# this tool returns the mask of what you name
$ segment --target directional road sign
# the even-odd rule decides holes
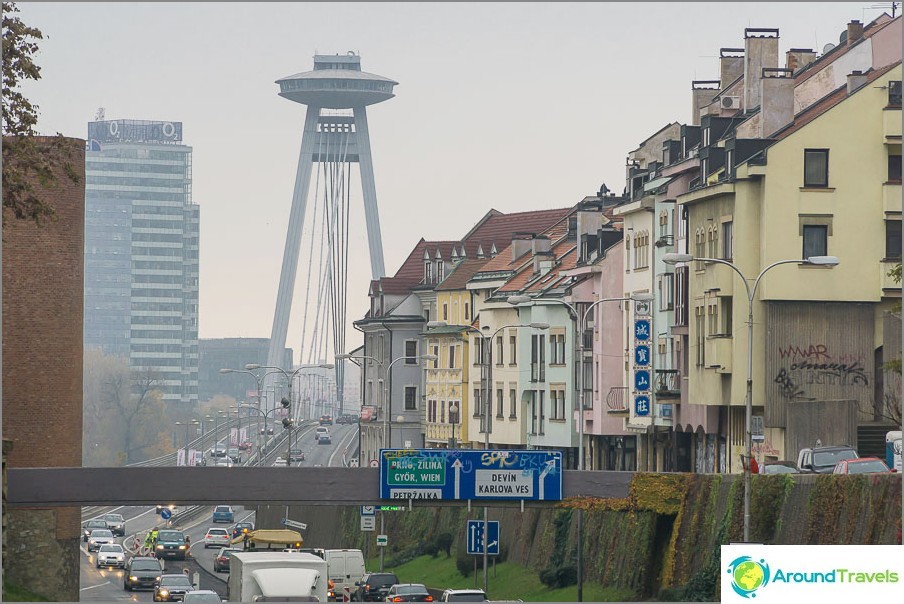
[[[380,453],[380,498],[385,499],[492,500],[522,500],[557,501],[562,499],[562,455],[561,451],[515,450],[382,449]]]
[[[360,531],[375,531],[375,522],[376,518],[373,516],[360,516]]]
[[[483,539],[484,521],[480,520],[469,520],[467,526],[467,554],[482,554],[484,546]],[[487,530],[489,537],[487,545],[487,555],[499,555],[499,521],[487,521]]]
[[[374,516],[376,513],[376,506],[372,505],[362,505],[360,509],[360,516]]]
[[[288,518],[284,518],[280,521],[284,526],[301,529],[301,530],[305,530],[308,526],[304,523],[299,522],[287,519]]]
[[[380,547],[384,547],[388,545],[388,536],[386,535],[377,535],[376,538],[376,545]]]
[[[165,507],[161,510],[160,515],[163,520],[169,520],[172,516],[172,511]]]

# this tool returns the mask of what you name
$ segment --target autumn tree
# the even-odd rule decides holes
[[[73,182],[80,182],[82,175],[75,172],[72,161],[81,146],[78,142],[59,133],[53,137],[38,137],[35,129],[38,119],[38,107],[22,94],[20,87],[24,81],[41,79],[40,68],[34,61],[34,54],[39,50],[38,41],[44,39],[41,31],[22,22],[16,15],[19,11],[14,2],[2,2],[2,182],[4,211],[9,208],[14,218],[33,220],[40,224],[44,219],[53,219],[55,212],[41,193],[57,185],[57,175],[62,174]]]

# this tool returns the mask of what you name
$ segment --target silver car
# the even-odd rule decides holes
[[[108,529],[94,529],[88,537],[87,548],[88,552],[96,551],[99,550],[102,545],[107,544],[115,544],[115,538],[112,532]]]
[[[114,535],[121,536],[125,536],[125,520],[121,514],[111,513],[104,515],[103,519],[107,526],[107,527]]]
[[[105,544],[101,545],[97,553],[96,560],[96,567],[112,567],[125,568],[125,552],[122,546],[114,543],[115,544]]]

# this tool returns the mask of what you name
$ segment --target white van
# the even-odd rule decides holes
[[[363,554],[360,549],[326,549],[322,554],[327,563],[329,580],[334,584],[328,596],[329,601],[343,601],[346,595],[350,596],[356,589],[355,583],[360,581],[365,573],[365,568]]]

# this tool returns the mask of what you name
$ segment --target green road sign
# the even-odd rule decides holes
[[[441,486],[445,484],[446,463],[444,459],[434,458],[399,457],[388,460],[387,484],[397,486]]]
[[[377,535],[376,538],[376,545],[382,547],[384,547],[388,545],[388,536],[386,535]]]

